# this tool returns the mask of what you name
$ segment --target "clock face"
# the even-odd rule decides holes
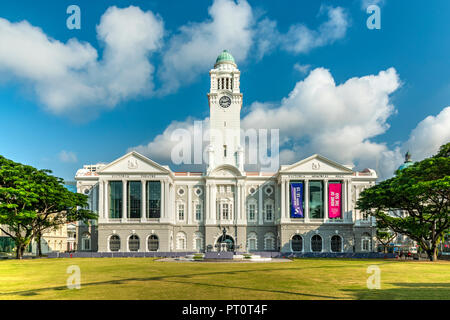
[[[222,96],[219,101],[220,106],[223,108],[227,108],[231,105],[231,101],[230,97],[226,96]]]

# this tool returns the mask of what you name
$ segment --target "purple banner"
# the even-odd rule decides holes
[[[302,218],[304,217],[303,212],[303,183],[291,183],[291,218]]]

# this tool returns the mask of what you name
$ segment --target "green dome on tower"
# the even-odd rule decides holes
[[[224,51],[217,57],[215,64],[216,65],[220,63],[226,62],[230,62],[236,65],[234,57],[226,50],[222,50]]]
[[[415,163],[411,161],[411,155],[408,150],[408,152],[405,155],[405,160],[403,164],[399,166],[400,167],[396,170],[402,170],[411,166]]]

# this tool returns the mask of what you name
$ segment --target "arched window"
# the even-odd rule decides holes
[[[292,238],[291,244],[292,248],[292,251],[296,252],[300,252],[303,251],[303,238],[299,235],[294,235]]]
[[[362,236],[361,240],[361,244],[362,248],[360,249],[363,251],[371,251],[371,237],[369,233],[364,233]]]
[[[203,249],[203,234],[200,232],[196,232],[194,235],[194,241],[193,246],[195,251],[201,252]]]
[[[120,249],[120,237],[117,235],[112,235],[110,238],[110,251],[119,251]]]
[[[84,232],[82,236],[82,240],[81,247],[82,245],[82,250],[91,250],[91,241],[90,234],[88,232]]]
[[[264,237],[264,250],[275,250],[275,237],[273,233],[267,233]]]
[[[331,251],[334,252],[341,252],[342,250],[342,238],[340,237],[341,236],[335,235],[331,237]]]
[[[129,246],[129,251],[138,251],[140,247],[140,243],[139,238],[137,235],[131,235],[129,238],[128,244]]]
[[[150,235],[148,238],[147,244],[148,246],[148,251],[157,251],[159,248],[159,240],[157,236],[155,235]]]
[[[321,252],[322,250],[322,240],[321,236],[317,235],[314,235],[311,239],[311,250],[314,252]]]
[[[247,243],[248,251],[256,251],[257,249],[257,234],[254,232],[250,232],[247,239]]]
[[[179,250],[186,250],[186,236],[183,232],[179,232],[176,237],[176,249]]]

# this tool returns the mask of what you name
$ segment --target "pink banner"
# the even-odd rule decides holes
[[[330,184],[329,185],[329,195],[328,199],[329,213],[329,218],[340,218],[341,216],[341,206],[342,184],[338,183],[332,183]]]

